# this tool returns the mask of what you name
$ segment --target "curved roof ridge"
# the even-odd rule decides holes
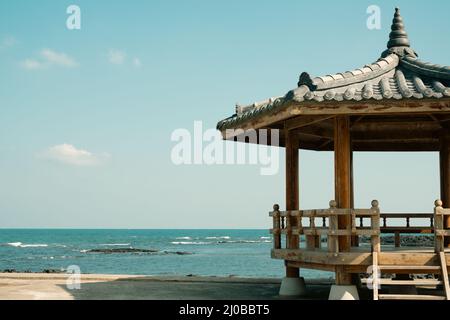
[[[305,73],[303,73],[297,86],[305,85],[307,86],[312,90],[325,90],[349,85],[373,79],[387,73],[398,66],[399,62],[399,57],[395,54],[391,54],[387,56],[379,59],[374,63],[349,71],[324,76],[316,77],[312,79],[305,77]]]
[[[450,80],[450,66],[429,63],[412,57],[404,57],[401,61],[401,65],[407,69],[418,73],[426,76],[433,77]]]

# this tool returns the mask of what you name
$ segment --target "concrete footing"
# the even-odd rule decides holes
[[[306,294],[306,288],[305,284],[304,279],[303,277],[293,278],[287,277],[283,277],[279,293],[280,296],[301,296]]]
[[[329,300],[359,300],[359,296],[358,291],[356,285],[332,285],[329,296]]]

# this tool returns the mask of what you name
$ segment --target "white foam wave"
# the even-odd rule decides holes
[[[13,242],[11,243],[7,243],[7,245],[17,247],[19,247],[23,244],[20,242]]]
[[[101,246],[128,246],[132,244],[130,243],[109,243],[111,244],[105,243],[107,244],[98,244]]]
[[[21,242],[10,242],[12,243],[7,243],[7,245],[15,247],[25,248],[30,247],[48,247],[48,245],[46,244],[24,244]]]
[[[184,236],[182,237],[178,237],[175,239],[180,240],[192,240],[192,238],[188,236]]]
[[[178,245],[202,245],[211,244],[211,242],[203,242],[187,241],[173,241],[175,242],[171,242],[171,244]]]
[[[267,240],[232,240],[224,241],[226,240],[222,240],[217,242],[220,244],[229,243],[270,243],[273,241]]]
[[[204,238],[210,240],[215,239],[224,239],[226,240],[232,238],[229,236],[212,236]]]

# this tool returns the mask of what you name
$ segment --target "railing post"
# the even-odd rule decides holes
[[[354,241],[354,245],[357,246],[358,246],[359,242],[359,237],[356,233],[356,214],[354,209],[350,209],[351,215],[351,230],[352,240]]]
[[[381,251],[380,238],[380,214],[379,203],[376,199],[371,202],[372,207],[371,208],[373,214],[371,216],[371,229],[376,232],[371,237],[372,247],[372,251],[375,252],[379,252]]]
[[[281,229],[280,231],[281,224],[280,217],[279,206],[280,205],[276,204],[273,207],[273,233],[274,249],[280,249],[281,247]]]
[[[287,210],[285,219],[286,227],[286,248],[291,249],[293,245],[292,237],[291,218],[291,212]]]
[[[395,247],[400,247],[401,245],[400,233],[399,232],[395,232],[394,235],[394,239]]]
[[[441,231],[444,229],[444,216],[442,210],[443,210],[442,206],[443,204],[441,200],[436,200],[435,202],[434,215],[434,225],[435,223],[434,231],[435,247],[435,251],[438,253],[444,251],[444,237],[438,233]]]
[[[337,209],[337,203],[334,199],[329,202],[330,209],[329,222],[329,231],[327,239],[328,247],[328,251],[334,253],[338,253],[339,251],[339,243],[338,236],[336,232],[338,229],[338,217],[333,210]]]

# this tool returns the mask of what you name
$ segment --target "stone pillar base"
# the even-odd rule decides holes
[[[292,297],[297,296],[301,296],[306,294],[306,288],[304,280],[304,278],[302,277],[297,278],[283,277],[279,293],[280,296],[290,296]]]
[[[359,296],[357,288],[355,285],[332,285],[329,296],[329,300],[359,300]]]

